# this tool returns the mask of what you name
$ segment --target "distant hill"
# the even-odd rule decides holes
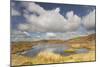
[[[92,34],[90,35],[84,36],[75,38],[68,40],[67,41],[67,45],[71,46],[73,48],[86,48],[90,50],[95,50],[96,46],[95,47],[96,43],[96,34]]]
[[[90,35],[78,37],[71,39],[67,40],[68,43],[80,43],[92,41],[96,40],[96,34],[90,34]]]

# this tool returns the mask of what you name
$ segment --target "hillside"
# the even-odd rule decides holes
[[[91,50],[95,50],[96,44],[96,34],[90,34],[92,35],[84,36],[80,37],[71,39],[69,40],[67,40],[67,44],[74,48],[86,48]]]
[[[96,34],[93,34],[89,35],[80,37],[72,38],[74,39],[70,39],[66,42],[71,43],[82,43],[92,41],[96,39]]]

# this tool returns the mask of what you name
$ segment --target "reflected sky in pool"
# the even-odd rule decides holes
[[[84,48],[77,49],[74,53],[67,53],[63,51],[71,48],[70,47],[63,44],[39,44],[34,46],[33,45],[32,49],[31,49],[27,51],[22,52],[19,54],[23,54],[22,55],[30,57],[34,57],[39,53],[43,51],[53,52],[54,53],[59,54],[63,56],[67,56],[73,54],[81,53],[85,53],[89,51],[88,50]]]

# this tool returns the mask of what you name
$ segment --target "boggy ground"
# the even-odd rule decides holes
[[[13,42],[11,46],[11,66],[14,66],[27,65],[43,64],[59,63],[72,62],[80,62],[89,61],[93,61],[97,60],[95,58],[95,34],[92,34],[92,35],[81,37],[75,38],[65,41],[61,40],[63,41],[59,40],[44,40],[32,42]],[[39,43],[47,43],[52,44],[56,43],[57,44],[61,43],[67,45],[68,45],[72,48],[70,49],[68,49],[63,52],[67,53],[74,52],[76,50],[81,48],[85,48],[88,49],[88,52],[86,53],[73,54],[68,56],[63,56],[59,54],[54,53],[49,51],[43,51],[39,53],[38,54],[36,57],[30,57],[18,54],[16,53],[21,52],[27,50],[32,49],[32,46],[37,45]]]

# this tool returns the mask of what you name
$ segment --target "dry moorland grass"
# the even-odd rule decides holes
[[[61,56],[61,55],[50,52],[44,51],[45,52],[40,52],[35,58],[31,58],[19,55],[13,54],[12,57],[12,66],[21,65],[29,65],[40,64],[44,64],[57,63],[71,62],[78,62],[91,61],[95,61],[95,52],[93,51],[88,52],[90,53],[86,53],[76,54],[68,56]]]
[[[27,50],[31,49],[34,44],[35,43],[29,42],[12,42],[11,45],[11,53],[15,53]]]
[[[25,43],[27,42],[22,43],[24,42],[20,43],[22,42],[18,43],[12,43],[15,45],[11,45],[12,55],[11,60],[12,66],[24,65],[28,65],[43,64],[57,63],[72,62],[80,62],[89,61],[93,61],[97,60],[95,58],[95,47],[96,49],[95,43],[96,45],[95,40],[95,35],[90,35],[92,36],[78,38],[76,39],[72,39],[68,41],[60,41],[58,42],[57,40],[55,41],[51,40],[53,41],[48,40],[44,40],[30,43],[29,42]],[[73,49],[84,48],[88,49],[90,51],[87,53],[83,53],[70,55],[68,56],[64,56],[50,52],[44,51],[39,53],[36,57],[32,57],[32,58],[20,55],[15,54],[18,52],[20,52],[26,50],[31,49],[33,45],[36,45],[38,43],[50,43],[48,44],[56,43],[64,43],[65,45],[69,45],[72,49],[68,50],[66,51],[69,52],[74,52],[74,51]]]

